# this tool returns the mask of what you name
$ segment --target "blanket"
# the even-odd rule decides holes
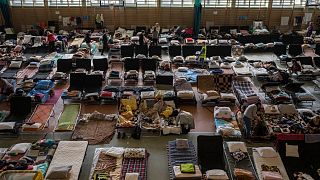
[[[62,166],[67,166],[71,164],[72,168],[69,175],[69,180],[78,180],[78,178],[81,168],[85,155],[87,149],[88,143],[87,141],[60,141],[54,155],[50,165],[47,172],[47,176],[51,171],[53,167]]]
[[[101,144],[99,143],[107,144],[111,141],[114,134],[115,132],[116,122],[115,118],[111,120],[90,120],[87,122],[82,122],[78,124],[75,128],[72,138],[74,140],[87,140],[90,145],[95,144]]]
[[[123,159],[121,176],[121,180],[125,180],[125,177],[126,173],[139,173],[139,179],[142,180],[147,180],[147,172],[148,160],[149,154],[146,152],[145,158],[125,158]]]
[[[64,107],[64,109],[61,115],[60,116],[57,128],[56,127],[56,131],[72,131],[74,128],[77,121],[78,115],[80,111],[80,104],[65,104]]]

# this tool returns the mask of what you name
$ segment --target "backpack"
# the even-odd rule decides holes
[[[133,132],[131,136],[132,136],[132,138],[136,139],[140,139],[141,134],[141,130],[140,126],[136,125]]]

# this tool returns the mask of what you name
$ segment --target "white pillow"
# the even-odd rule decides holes
[[[296,145],[288,145],[286,142],[286,157],[299,157],[298,146]]]
[[[223,170],[218,169],[214,169],[212,170],[208,170],[206,173],[206,175],[207,179],[214,180],[227,180],[229,179],[226,172]]]
[[[126,173],[125,178],[125,180],[138,180],[139,178],[139,173]]]
[[[22,61],[11,61],[11,64],[10,62],[9,68],[20,68],[22,63]]]
[[[42,60],[40,61],[40,65],[50,65],[51,64],[51,60],[47,59]]]
[[[234,152],[240,150],[243,152],[247,152],[247,148],[244,142],[236,141],[230,141],[232,142],[227,142],[227,147],[228,145],[229,152]]]
[[[43,125],[40,123],[36,123],[32,124],[24,124],[23,123],[22,128],[27,128],[38,129]]]
[[[31,147],[31,143],[20,143],[16,144],[11,148],[9,152],[12,153],[17,153],[19,154],[24,153]]]
[[[186,67],[179,67],[178,70],[178,72],[187,72],[188,70],[188,68]]]
[[[124,154],[124,148],[120,147],[110,147],[112,148],[108,149],[106,153],[107,155],[119,158]]]
[[[150,98],[154,98],[155,94],[154,91],[142,91],[141,94],[141,98],[143,99]]]
[[[9,130],[14,129],[15,125],[15,122],[1,122],[0,125],[0,130]]]
[[[278,156],[277,152],[271,147],[258,147],[260,148],[255,148],[255,149],[261,157],[268,158],[273,158]]]

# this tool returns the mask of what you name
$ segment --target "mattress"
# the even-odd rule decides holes
[[[71,165],[72,167],[68,180],[78,180],[78,178],[81,168],[86,152],[88,144],[88,142],[86,141],[60,141],[54,155],[50,165],[47,172],[47,176],[51,172],[52,168],[58,166],[66,166]]]
[[[253,149],[253,158],[254,162],[257,172],[259,179],[263,180],[262,176],[262,172],[261,165],[266,164],[264,165],[273,166],[277,166],[280,171],[280,173],[282,176],[284,180],[289,180],[289,178],[287,174],[286,170],[282,161],[279,154],[278,155],[277,157],[271,158],[265,158],[261,157],[257,151]]]
[[[252,74],[252,73],[249,67],[240,67],[242,68],[233,67],[233,69],[236,74],[236,75],[241,76],[251,76]]]
[[[237,122],[235,119],[230,122],[220,119],[216,118],[215,117],[214,121],[216,129],[216,132],[220,134],[224,137],[229,138],[241,138],[241,132]]]
[[[76,124],[79,113],[81,108],[80,104],[65,104],[64,107],[63,111],[60,116],[59,119],[58,124],[55,130],[58,131],[72,131],[74,128]]]
[[[29,117],[28,123],[40,123],[41,125],[39,129],[45,128],[44,127],[47,123],[52,113],[54,106],[54,104],[39,104],[36,108],[34,112],[30,118]],[[24,132],[26,130],[35,130],[32,128],[24,127],[26,128],[23,128]]]
[[[115,165],[112,161],[111,158],[106,159],[102,162],[100,158],[103,158],[99,156],[102,152],[106,152],[111,148],[96,148],[94,155],[91,169],[90,174],[90,179],[94,179],[93,177],[96,171],[97,172],[102,171],[104,172],[109,171],[112,178],[113,179],[120,179],[121,175],[121,169],[122,165],[123,157],[119,158],[115,158]],[[111,171],[105,169],[109,169],[108,165],[112,166],[113,171],[112,169]],[[98,165],[99,167],[96,166]],[[108,156],[107,154],[106,156]]]
[[[17,78],[20,79],[26,78],[24,77],[30,78],[34,76],[38,70],[38,68],[28,67],[24,69],[23,70],[18,72],[17,74]]]

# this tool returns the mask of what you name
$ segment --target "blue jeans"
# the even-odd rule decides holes
[[[245,126],[245,138],[250,138],[251,134],[251,119],[245,116],[244,115],[243,119]]]

